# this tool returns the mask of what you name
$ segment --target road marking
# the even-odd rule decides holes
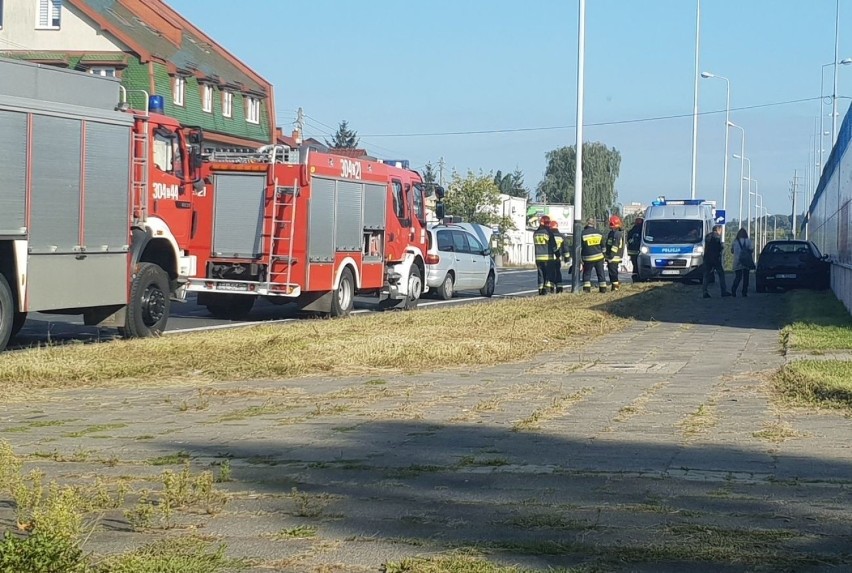
[[[293,318],[287,318],[285,319],[276,319],[261,321],[237,322],[215,325],[168,330],[163,333],[164,335],[173,334],[180,334],[198,332],[236,328],[244,328],[244,327],[294,322],[299,319]],[[459,298],[443,301],[422,301],[418,302],[418,306],[429,306],[445,304],[450,304],[483,300],[487,300],[489,297],[475,296],[477,297]],[[538,292],[536,290],[526,290],[496,295],[491,298],[505,298],[530,294]],[[377,312],[369,309],[359,309],[351,311],[351,314],[363,314]]]

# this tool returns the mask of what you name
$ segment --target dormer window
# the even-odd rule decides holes
[[[186,85],[186,81],[184,77],[180,76],[175,76],[173,83],[173,103],[178,106],[184,106],[184,98]]]
[[[222,91],[222,116],[228,118],[232,117],[233,105],[233,93],[229,91]]]
[[[260,124],[260,101],[258,98],[250,96],[246,96],[245,100],[246,102],[246,119],[247,123]]]
[[[202,84],[201,88],[202,102],[202,110],[208,113],[212,113],[213,109],[213,94],[214,90],[212,85],[206,84]]]

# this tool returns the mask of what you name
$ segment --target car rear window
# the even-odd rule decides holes
[[[766,252],[769,254],[810,254],[811,252],[809,246],[805,243],[777,243],[775,244],[771,244],[766,247]]]

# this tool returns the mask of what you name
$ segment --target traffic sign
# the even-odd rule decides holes
[[[726,210],[717,209],[715,211],[714,220],[715,224],[722,225],[726,224]]]

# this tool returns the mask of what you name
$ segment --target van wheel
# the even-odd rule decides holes
[[[126,338],[141,338],[161,335],[165,329],[170,309],[170,292],[168,274],[159,266],[152,263],[139,263],[131,284],[130,297],[127,308],[126,321],[125,327],[119,329],[120,334]]]
[[[480,294],[485,297],[489,298],[493,296],[495,289],[495,276],[493,272],[490,272],[486,281],[486,283],[480,290]]]
[[[448,273],[445,277],[444,281],[440,285],[436,293],[439,298],[443,300],[448,300],[452,298],[455,294],[454,289],[454,279],[452,273]]]
[[[5,349],[12,334],[14,320],[16,312],[13,295],[5,276],[0,273],[0,350]]]
[[[11,337],[15,337],[20,331],[23,327],[27,317],[27,312],[15,312],[12,327],[11,333]]]
[[[332,294],[331,309],[329,313],[331,317],[344,317],[349,315],[354,307],[354,296],[355,284],[351,269],[347,266],[341,273],[339,286]]]

